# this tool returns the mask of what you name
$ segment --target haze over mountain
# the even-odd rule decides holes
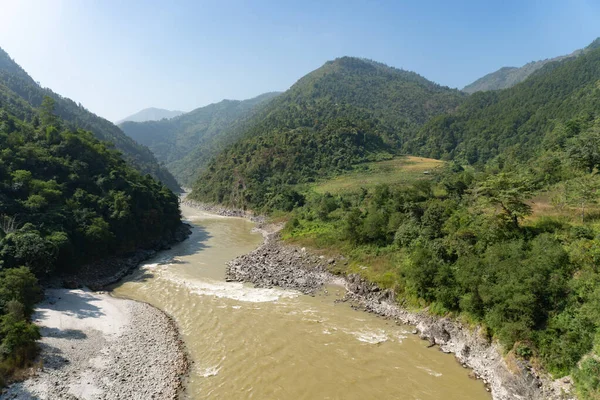
[[[180,115],[184,114],[184,112],[175,110],[169,110],[158,108],[151,107],[142,110],[134,114],[120,120],[115,123],[118,125],[126,121],[137,122],[156,121],[164,119],[168,119],[176,117]]]
[[[521,82],[548,63],[578,56],[587,50],[593,49],[598,43],[598,39],[584,49],[576,50],[568,55],[554,57],[544,60],[531,62],[521,67],[503,67],[496,71],[486,75],[463,88],[463,91],[470,94],[480,91],[496,90],[509,88]]]
[[[159,180],[172,190],[177,191],[181,189],[174,178],[165,168],[160,166],[151,151],[146,147],[137,143],[126,135],[113,123],[92,113],[79,104],[54,92],[47,88],[43,88],[30,77],[5,51],[0,48],[0,84],[2,84],[3,96],[12,98],[16,95],[33,108],[40,107],[45,96],[49,96],[55,100],[55,113],[73,128],[79,128],[90,130],[99,140],[111,142],[122,152],[125,159],[141,172],[150,174],[155,178]]]
[[[168,168],[182,184],[189,185],[193,183],[194,178],[221,147],[232,142],[238,138],[239,129],[233,129],[255,113],[258,108],[279,94],[278,92],[264,94],[251,99],[242,101],[234,100],[226,100],[200,108],[168,120],[150,121],[139,123],[129,121],[119,124],[124,132],[139,143],[146,145],[153,151],[159,161],[165,164]]]
[[[196,198],[241,206],[264,204],[282,185],[308,181],[348,169],[352,165],[362,161],[388,158],[399,151],[431,116],[454,110],[466,97],[459,91],[438,85],[415,73],[394,68],[370,60],[348,57],[343,57],[329,62],[302,78],[287,91],[271,102],[244,125],[240,140],[229,146],[212,161],[196,183],[193,194]]]

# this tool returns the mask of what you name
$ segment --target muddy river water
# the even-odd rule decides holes
[[[413,329],[366,313],[353,310],[346,303],[333,303],[343,292],[342,288],[330,287],[328,292],[313,297],[282,289],[259,289],[240,283],[224,282],[225,262],[252,250],[262,242],[262,235],[250,232],[254,224],[244,219],[214,216],[182,206],[184,216],[195,227],[192,236],[186,241],[159,255],[114,289],[114,295],[147,302],[171,315],[178,325],[193,364],[186,384],[185,399],[316,399],[487,400],[491,398],[481,382],[468,378],[469,370],[462,368],[451,355],[444,354],[409,332]]]

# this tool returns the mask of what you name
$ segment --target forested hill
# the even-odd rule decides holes
[[[283,185],[309,181],[317,177],[338,173],[359,162],[385,158],[398,151],[431,116],[454,110],[464,99],[463,93],[433,83],[415,73],[393,68],[369,60],[345,57],[329,62],[301,79],[287,91],[270,103],[246,124],[241,139],[228,147],[213,160],[194,186],[193,197],[207,201],[221,202],[238,206],[260,206],[277,197],[276,193],[283,189]]]
[[[16,95],[34,108],[40,107],[45,96],[52,97],[55,101],[55,111],[70,128],[90,130],[99,140],[112,142],[118,150],[122,152],[125,159],[142,173],[151,175],[162,182],[172,190],[179,192],[180,188],[173,176],[163,167],[161,167],[152,153],[148,148],[137,143],[122,132],[117,126],[85,109],[82,105],[61,96],[46,88],[41,87],[17,64],[12,60],[6,52],[0,49],[0,82],[2,93],[2,97],[7,98]]]
[[[181,223],[177,195],[147,175],[142,175],[123,160],[118,152],[99,141],[88,131],[70,129],[70,125],[53,114],[53,99],[46,97],[40,111],[28,109],[24,114],[34,122],[29,123],[11,111],[19,108],[19,98],[8,98],[1,96],[0,101],[0,225],[0,349],[0,387],[13,369],[24,367],[26,362],[35,355],[35,340],[39,338],[37,328],[28,321],[41,292],[35,278],[47,277],[66,272],[75,274],[82,265],[150,245],[156,241],[170,238]]]
[[[158,121],[167,118],[167,119],[176,117],[180,115],[184,114],[184,112],[175,110],[169,110],[151,107],[144,109],[121,120],[117,121],[117,125],[127,121],[135,122]]]
[[[413,153],[435,158],[456,159],[472,164],[489,160],[501,154],[511,154],[521,161],[532,157],[541,146],[565,140],[567,134],[557,122],[578,119],[583,122],[593,119],[600,109],[600,48],[590,48],[588,52],[576,58],[549,63],[524,82],[506,90],[476,93],[472,95],[452,114],[445,114],[434,118],[421,129],[415,141],[407,147]],[[569,135],[578,134],[576,127]],[[577,125],[575,120],[572,125]]]
[[[470,94],[480,91],[499,90],[509,88],[523,81],[547,64],[553,62],[576,57],[582,54],[586,51],[597,47],[600,42],[599,38],[593,43],[584,49],[579,49],[568,55],[537,61],[531,62],[521,67],[504,67],[483,77],[464,87],[463,91]]]
[[[581,52],[580,50],[570,55],[543,60],[530,62],[521,67],[503,67],[498,70],[488,74],[468,85],[463,88],[463,91],[470,94],[481,91],[498,90],[509,88],[523,81],[536,71],[540,69],[548,63],[561,60],[570,57],[574,57]]]
[[[232,128],[250,117],[263,105],[280,93],[273,92],[264,94],[251,99],[242,101],[232,100],[226,100],[200,108],[168,120],[150,121],[141,123],[133,122],[124,122],[120,126],[126,134],[138,142],[149,147],[160,162],[164,163],[180,182],[185,185],[191,185],[195,176],[217,152],[222,147],[238,138],[240,130]]]

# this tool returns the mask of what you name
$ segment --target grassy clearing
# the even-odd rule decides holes
[[[562,221],[577,224],[582,224],[581,218],[582,208],[572,205],[567,205],[556,200],[560,194],[559,190],[555,189],[539,193],[528,202],[532,208],[532,214],[526,218],[525,223],[534,222],[542,218],[555,218]],[[600,205],[586,203],[584,208],[585,222],[592,222],[600,219]]]
[[[358,273],[362,276],[386,288],[392,288],[400,281],[398,265],[404,260],[404,252],[395,246],[379,247],[372,245],[358,246],[347,243],[339,236],[342,229],[341,222],[308,221],[304,220],[300,228],[284,231],[283,239],[290,243],[308,247],[317,253],[326,257],[344,255],[348,258],[348,264],[335,266],[331,272],[339,274]],[[329,180],[322,181],[308,186],[298,187],[302,192],[309,192],[339,194],[355,192],[362,188],[371,189],[380,184],[395,186],[409,185],[420,180],[431,179],[435,170],[441,167],[445,163],[439,160],[421,157],[409,156],[401,156],[388,160],[357,165],[354,170]]]
[[[363,188],[369,189],[379,184],[398,185],[409,184],[418,180],[426,179],[430,176],[427,172],[432,172],[443,165],[443,161],[423,157],[405,156],[401,156],[390,160],[361,164],[356,166],[354,170],[350,172],[329,180],[317,183],[311,186],[311,189],[318,193],[322,194],[328,192],[334,194],[353,191]]]

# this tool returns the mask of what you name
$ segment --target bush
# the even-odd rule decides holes
[[[37,349],[36,342],[40,337],[38,327],[28,321],[35,303],[41,299],[41,291],[33,274],[25,267],[0,271],[0,304],[1,308],[0,327],[0,385],[4,384],[16,369],[26,367],[34,359]]]
[[[587,226],[573,226],[571,229],[571,235],[576,239],[594,239],[595,235],[594,231],[591,227]]]
[[[420,236],[421,230],[419,224],[412,219],[410,219],[400,225],[397,230],[394,236],[394,243],[401,247],[410,247],[413,242]]]
[[[580,367],[574,371],[573,376],[576,386],[578,394],[582,400],[596,400],[600,399],[600,360],[590,356],[581,362]]]
[[[27,318],[33,310],[34,305],[42,299],[42,294],[36,278],[28,268],[24,267],[0,270],[0,308],[4,310],[11,301],[17,301],[24,306]]]

